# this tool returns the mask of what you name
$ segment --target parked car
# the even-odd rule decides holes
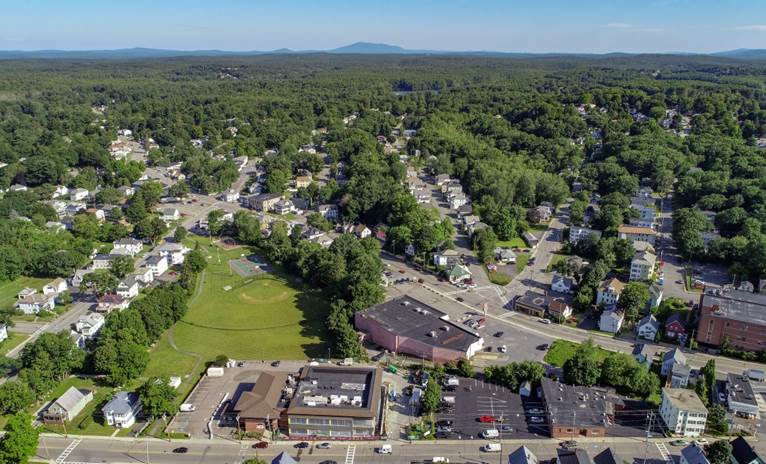
[[[327,442],[323,442],[317,445],[316,446],[317,449],[330,449],[331,447],[331,443]]]
[[[178,447],[174,449],[173,448],[172,452],[178,454],[184,454],[188,452],[188,448],[186,447]]]
[[[498,347],[498,351],[502,353],[506,353],[507,351],[507,346],[505,345],[500,345],[502,346]]]
[[[532,423],[542,423],[546,421],[541,417],[534,416],[529,419],[529,421]]]
[[[527,412],[530,414],[543,414],[544,412],[542,409],[538,408],[530,408]]]
[[[279,367],[281,363],[278,359],[277,361],[272,362],[271,365],[273,367]]]
[[[309,447],[310,445],[309,443],[304,441],[305,442],[300,442],[294,445],[294,448],[300,449],[304,449]]]
[[[719,392],[718,395],[718,399],[720,403],[725,403],[726,401],[726,397],[723,392]]]
[[[537,350],[544,351],[548,350],[549,348],[549,344],[545,343],[547,344],[542,344],[537,346]]]
[[[263,449],[268,448],[268,443],[269,442],[261,441],[256,443],[251,447],[258,449]]]
[[[508,425],[501,425],[500,424],[499,429],[502,432],[506,432],[510,433],[514,431],[513,430],[512,426]]]
[[[478,418],[478,420],[479,422],[484,423],[490,423],[495,421],[496,420],[493,416],[487,415],[483,415]]]
[[[325,460],[323,461],[322,461],[318,464],[338,464],[337,461],[331,460]]]
[[[697,446],[700,447],[705,446],[709,444],[709,442],[707,439],[703,438],[696,438],[693,443]]]
[[[504,334],[504,332],[503,331],[499,331],[495,333],[494,332],[494,337],[498,337],[498,338],[503,336]]]
[[[538,320],[540,323],[547,324],[551,324],[551,320],[542,318]]]
[[[576,448],[578,445],[577,441],[573,440],[567,440],[559,444],[561,447],[567,449],[572,448]]]
[[[673,446],[686,446],[690,443],[686,440],[682,439],[675,439],[677,440],[673,440],[669,443]]]

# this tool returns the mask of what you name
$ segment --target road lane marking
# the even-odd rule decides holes
[[[674,460],[669,451],[664,443],[660,442],[659,441],[656,445],[656,446],[662,457],[665,462],[669,464],[674,464]]]
[[[356,446],[352,444],[347,447],[345,460],[345,464],[353,464],[354,462]]]
[[[61,464],[65,462],[67,457],[69,456],[80,443],[82,440],[78,438],[70,443],[62,452],[57,458],[55,462],[57,464]]]

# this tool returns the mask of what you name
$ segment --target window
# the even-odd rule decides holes
[[[305,424],[307,423],[307,419],[306,418],[290,417],[289,419],[289,423],[292,424]]]

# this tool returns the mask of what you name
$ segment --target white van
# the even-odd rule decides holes
[[[392,445],[390,444],[383,444],[377,449],[377,453],[380,454],[392,454]]]
[[[499,431],[496,429],[490,429],[483,431],[481,434],[482,438],[488,439],[492,439],[499,438]]]
[[[445,457],[433,457],[431,461],[433,463],[449,463],[449,459]]]
[[[486,452],[500,452],[501,450],[501,445],[498,443],[490,443],[481,447],[481,451]]]

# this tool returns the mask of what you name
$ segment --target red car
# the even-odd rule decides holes
[[[253,448],[262,449],[264,449],[268,447],[268,443],[264,441],[260,441],[262,442],[255,443],[253,446]]]
[[[493,416],[487,415],[482,415],[484,416],[480,416],[478,420],[482,423],[490,423],[495,421],[495,419]]]

